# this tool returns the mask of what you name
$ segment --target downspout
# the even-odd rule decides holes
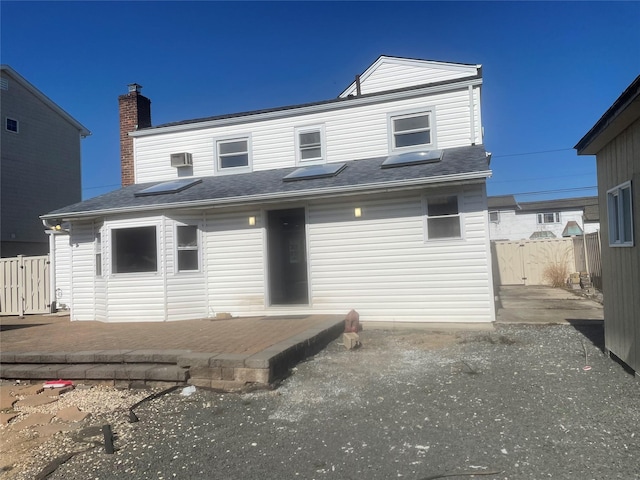
[[[469,94],[470,114],[470,137],[471,145],[476,145],[475,117],[475,106],[474,97],[473,86],[469,85],[468,90]]]
[[[45,232],[49,237],[49,276],[50,286],[49,290],[50,300],[50,313],[57,313],[56,277],[55,268],[55,230],[56,232],[55,226],[50,225],[46,219],[42,219],[42,222],[46,229]]]

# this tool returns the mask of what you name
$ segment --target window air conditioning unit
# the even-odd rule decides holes
[[[171,161],[171,167],[177,167],[192,166],[192,157],[191,153],[182,152],[184,153],[176,153],[170,155]]]

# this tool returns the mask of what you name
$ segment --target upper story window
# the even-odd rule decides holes
[[[321,126],[317,127],[312,127],[296,128],[296,157],[298,163],[320,163],[325,161],[324,132],[324,127]]]
[[[629,247],[634,245],[633,234],[632,192],[631,187],[631,182],[625,182],[607,192],[609,239],[609,246],[627,246]]]
[[[549,212],[545,213],[538,213],[537,216],[537,224],[545,224],[560,223],[560,213],[558,212]]]
[[[191,225],[177,225],[177,269],[179,272],[186,271],[195,271],[199,270],[199,253],[198,230],[197,226]]]
[[[18,133],[19,131],[19,125],[18,120],[13,119],[8,117],[6,117],[5,127],[7,131]]]
[[[427,240],[451,239],[462,238],[461,217],[459,205],[459,200],[457,195],[446,195],[442,196],[427,197],[426,202]]]
[[[393,115],[389,116],[390,140],[390,150],[393,151],[412,149],[416,147],[429,148],[435,148],[435,134],[433,124],[433,116],[432,111],[420,111],[422,112]]]
[[[238,138],[219,140],[216,143],[216,170],[220,172],[231,171],[229,172],[250,171],[251,167],[251,161],[250,140],[247,136],[243,138]]]
[[[499,215],[499,211],[490,211],[489,214],[489,221],[493,223],[499,223],[500,218]]]

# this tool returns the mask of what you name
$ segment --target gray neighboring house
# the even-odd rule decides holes
[[[640,282],[640,249],[637,244],[640,233],[638,229],[638,213],[640,209],[640,196],[637,189],[640,184],[640,76],[638,76],[605,113],[585,136],[575,145],[578,155],[596,155],[600,212],[602,217],[602,252],[605,329],[605,348],[633,369],[637,375],[640,370],[640,298],[638,294]]]
[[[1,65],[0,96],[1,139],[0,188],[0,257],[11,257],[19,254],[30,255],[43,255],[49,253],[49,241],[39,216],[53,209],[81,200],[81,157],[80,140],[91,134],[87,129],[8,65]]]

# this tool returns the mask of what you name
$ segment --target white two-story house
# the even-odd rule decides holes
[[[123,188],[49,213],[42,218],[53,231],[54,283],[59,303],[70,307],[72,320],[133,321],[168,321],[230,314],[234,316],[340,314],[356,309],[364,321],[427,322],[493,322],[494,308],[485,183],[491,172],[483,141],[480,66],[381,56],[334,100],[212,117],[153,126],[149,99],[141,95],[139,85],[131,84],[129,93],[120,97],[121,141]]]

